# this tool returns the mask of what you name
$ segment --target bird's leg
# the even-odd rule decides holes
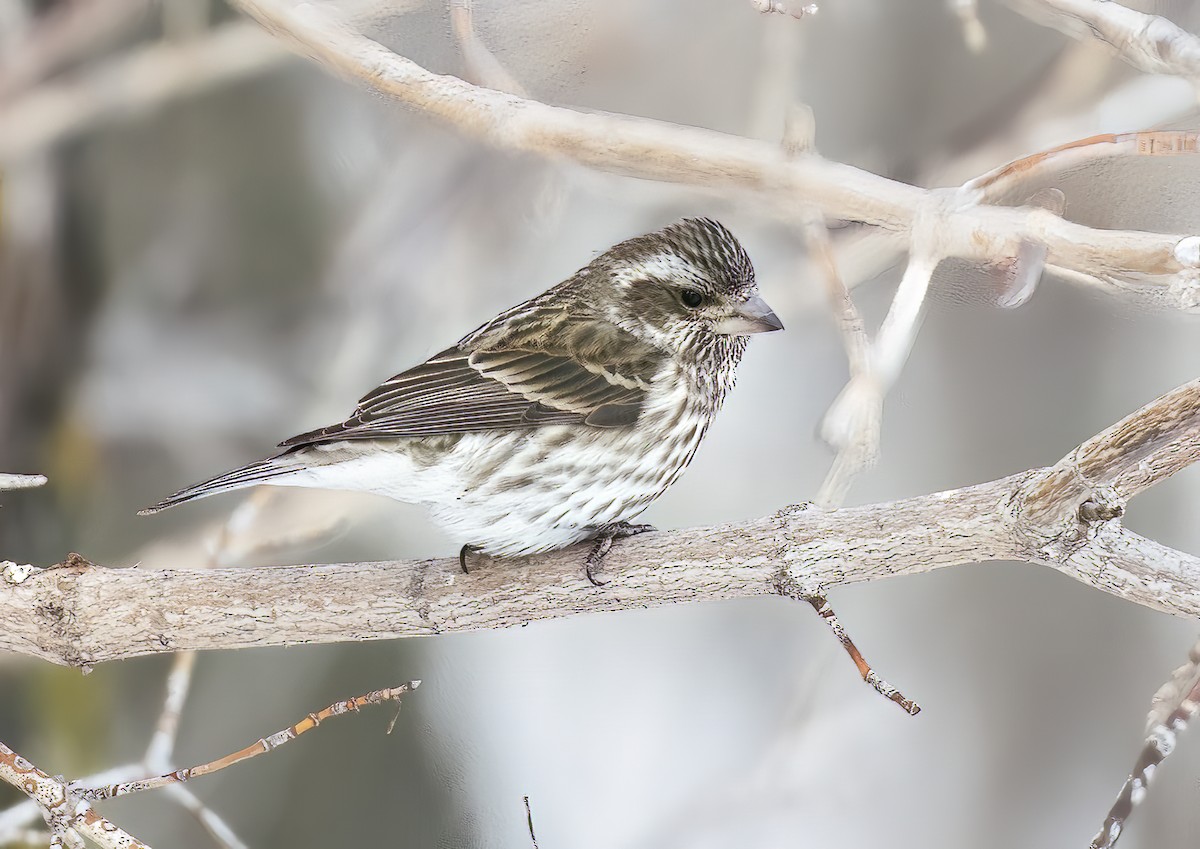
[[[470,574],[467,564],[467,555],[479,552],[482,547],[471,544],[464,544],[460,550],[459,555],[460,564],[463,574]]]
[[[612,548],[614,540],[621,539],[656,530],[651,524],[635,524],[622,521],[601,526],[594,537],[595,542],[586,560],[586,574],[589,581],[596,587],[605,585],[607,581],[600,581],[594,576],[601,566],[603,560]]]

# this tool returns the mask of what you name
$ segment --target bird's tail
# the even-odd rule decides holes
[[[295,465],[286,461],[287,454],[283,454],[230,471],[211,479],[186,488],[149,507],[139,511],[139,515],[150,515],[185,502],[232,490],[267,482],[296,471]]]

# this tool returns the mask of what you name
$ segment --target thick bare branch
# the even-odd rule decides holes
[[[1200,80],[1200,39],[1165,18],[1130,9],[1113,0],[1021,0],[1013,4],[1019,11],[1040,22],[1045,21],[1065,33],[1077,38],[1095,37],[1110,45],[1126,62],[1143,71],[1155,74],[1171,74]]]
[[[951,491],[832,512],[799,505],[751,522],[644,535],[617,546],[605,562],[611,584],[595,589],[584,578],[581,551],[575,548],[519,561],[499,561],[462,575],[457,559],[242,569],[148,571],[99,568],[75,554],[57,568],[6,570],[0,583],[0,648],[67,664],[83,665],[160,652],[393,638],[502,627],[585,612],[638,608],[696,600],[779,594],[787,584],[825,588],[967,563],[1012,559],[1050,565],[1082,581],[1135,602],[1189,616],[1200,616],[1200,558],[1174,551],[1123,529],[1113,502],[1061,475],[1061,469],[1083,467],[1088,480],[1133,492],[1200,457],[1194,405],[1200,380],[1172,391],[1081,446],[1055,466]]]
[[[299,10],[283,0],[234,0],[234,4],[335,74],[367,84],[488,144],[572,161],[610,172],[716,190],[743,189],[772,202],[775,211],[791,219],[805,204],[816,206],[828,217],[859,221],[894,230],[910,230],[918,214],[935,221],[941,255],[988,259],[1016,256],[1023,241],[1046,245],[1049,263],[1091,274],[1171,274],[1181,267],[1172,250],[1181,236],[1088,228],[1062,219],[1048,211],[976,205],[974,199],[951,190],[924,190],[812,155],[790,156],[773,144],[702,129],[629,116],[576,111],[473,86],[457,78],[436,75],[336,21],[310,4]]]
[[[1032,481],[1021,509],[1034,525],[1050,528],[1075,519],[1074,513],[1085,501],[1093,505],[1090,509],[1120,513],[1130,498],[1162,479],[1195,462],[1200,438],[1200,382],[1199,378],[1177,388],[1090,439]]]

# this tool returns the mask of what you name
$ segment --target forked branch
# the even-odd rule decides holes
[[[1094,229],[1069,222],[1045,210],[981,205],[954,190],[925,190],[810,154],[790,157],[776,145],[724,133],[631,116],[573,110],[472,85],[454,77],[436,75],[354,30],[309,3],[301,9],[284,0],[232,0],[236,6],[329,71],[364,84],[489,145],[572,161],[604,171],[720,191],[738,189],[751,192],[766,202],[764,207],[792,220],[804,206],[815,206],[827,217],[857,221],[899,231],[910,231],[919,215],[936,222],[938,254],[987,261],[1017,256],[1022,243],[1045,244],[1048,263],[1088,274],[1172,275],[1182,267],[1173,252],[1180,235]]]
[[[1130,601],[1193,617],[1200,615],[1200,558],[1162,546],[1121,527],[1124,500],[1173,471],[1200,459],[1200,378],[1175,389],[1080,446],[1054,466],[945,492],[830,512],[799,505],[750,522],[643,535],[616,546],[604,564],[611,584],[595,589],[584,578],[581,551],[575,548],[523,560],[494,562],[463,576],[455,559],[243,569],[149,571],[98,567],[77,556],[49,569],[0,565],[0,648],[65,664],[84,665],[160,652],[405,637],[502,627],[585,612],[637,608],[698,600],[778,594],[782,581],[822,589],[949,566],[1003,559],[1045,564]]]

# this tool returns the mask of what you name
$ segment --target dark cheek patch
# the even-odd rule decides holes
[[[661,326],[666,324],[671,319],[683,313],[683,308],[679,303],[671,287],[656,281],[648,281],[643,284],[635,284],[628,289],[627,303],[633,315]]]

